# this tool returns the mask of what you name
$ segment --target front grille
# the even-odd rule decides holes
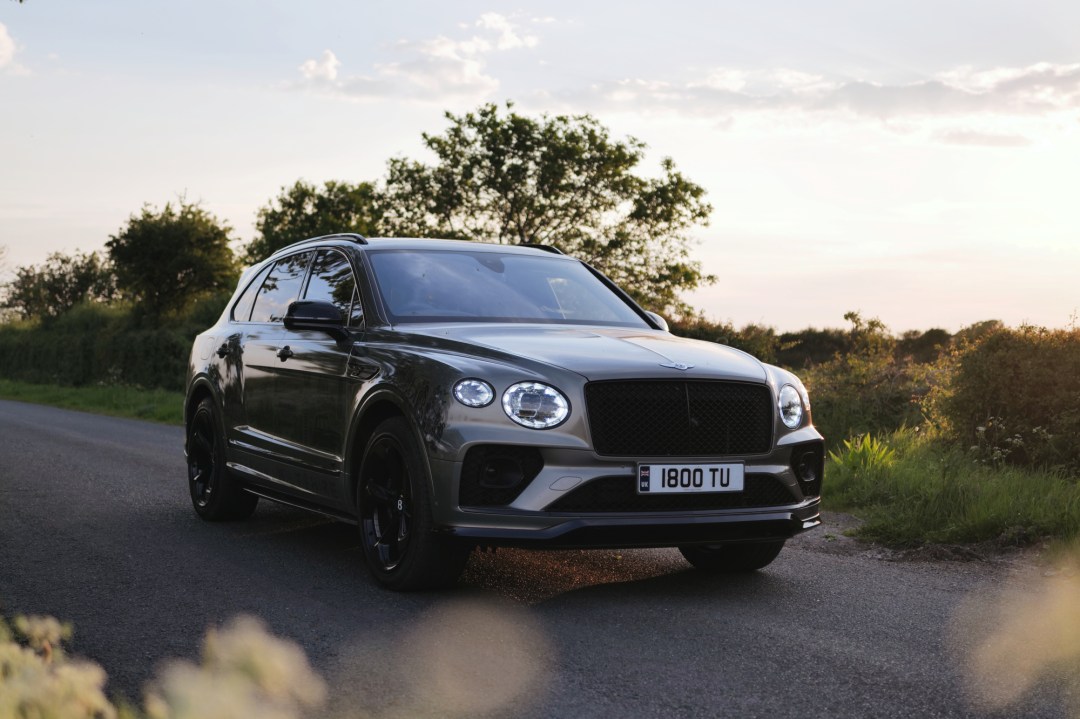
[[[773,418],[771,391],[764,385],[717,381],[610,381],[589,383],[585,390],[589,423],[595,450],[600,455],[629,456],[706,456],[763,454],[771,449]]]
[[[695,494],[637,494],[636,481],[633,476],[618,476],[598,478],[572,491],[547,507],[544,511],[553,512],[582,513],[656,512],[674,510],[707,510],[769,507],[795,504],[799,502],[790,489],[771,474],[746,474],[743,492]]]

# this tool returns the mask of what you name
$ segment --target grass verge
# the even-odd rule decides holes
[[[1006,466],[990,466],[976,462],[969,453],[932,438],[921,437],[909,430],[901,430],[884,439],[856,440],[844,444],[832,456],[826,471],[825,502],[829,508],[853,513],[865,521],[857,533],[858,537],[901,548],[930,543],[968,543],[991,542],[1006,546],[1025,545],[1047,538],[1065,541],[1080,539],[1080,479],[1059,472]]]
[[[16,400],[108,415],[179,425],[183,423],[183,393],[157,389],[150,390],[121,385],[70,387],[26,383],[0,378],[0,399]]]

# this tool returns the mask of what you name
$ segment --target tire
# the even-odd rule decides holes
[[[679,550],[687,561],[699,570],[721,573],[745,573],[760,569],[768,565],[778,556],[784,545],[784,539],[779,541],[701,546],[680,546]]]
[[[208,521],[244,520],[250,517],[258,504],[258,497],[244,490],[228,470],[226,464],[224,439],[217,416],[216,406],[210,397],[206,397],[198,405],[188,425],[187,438],[187,455],[189,490],[194,509],[201,518]]]
[[[365,560],[371,575],[385,588],[396,591],[409,591],[449,587],[457,581],[468,559],[470,548],[434,533],[429,485],[418,445],[404,418],[394,417],[384,421],[377,426],[366,446],[357,483],[358,523]]]

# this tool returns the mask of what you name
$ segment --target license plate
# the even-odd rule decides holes
[[[744,487],[744,464],[640,464],[638,470],[638,494],[687,493],[740,492]]]

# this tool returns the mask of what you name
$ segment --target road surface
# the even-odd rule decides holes
[[[675,550],[526,552],[514,549],[475,555],[455,591],[399,595],[380,590],[363,570],[355,528],[264,501],[248,523],[212,524],[199,520],[189,506],[181,429],[0,400],[0,606],[5,614],[50,614],[75,623],[74,652],[102,664],[110,675],[109,692],[140,702],[144,686],[170,657],[196,659],[204,631],[239,614],[257,615],[274,633],[299,643],[332,690],[328,713],[334,716],[683,717],[1067,717],[1061,683],[1044,685],[1017,704],[993,713],[974,700],[966,678],[967,651],[988,629],[972,606],[1018,577],[1042,576],[1037,568],[988,563],[894,561],[889,555],[846,538],[828,526],[793,540],[773,565],[748,577],[711,577],[692,570]]]

